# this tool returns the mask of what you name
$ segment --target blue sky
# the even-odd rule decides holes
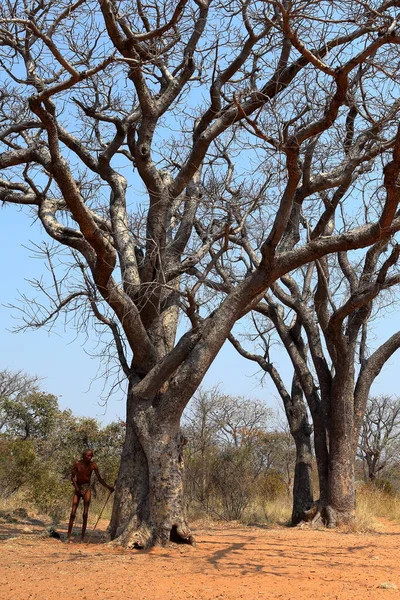
[[[30,241],[38,243],[42,238],[41,228],[37,222],[32,224],[30,218],[14,206],[0,208],[0,254],[3,258],[3,284],[0,290],[0,369],[22,370],[42,377],[41,388],[58,396],[61,408],[69,408],[78,415],[95,417],[105,423],[125,416],[125,399],[122,390],[113,395],[105,407],[101,399],[104,382],[98,375],[99,362],[88,355],[95,349],[95,338],[89,339],[85,346],[83,337],[77,337],[76,332],[61,325],[51,334],[42,329],[17,334],[9,332],[18,322],[16,309],[12,310],[3,305],[15,302],[19,292],[29,294],[30,288],[25,279],[40,275],[44,267],[40,261],[30,258],[31,253],[26,247]],[[270,407],[277,408],[280,404],[273,387],[266,377],[264,388],[260,385],[256,365],[244,360],[227,342],[204,379],[204,387],[210,387],[219,383],[225,393],[255,397],[265,400]],[[383,369],[372,390],[374,394],[400,395],[398,383],[398,373],[400,366],[400,352],[397,352]],[[374,346],[383,341],[399,328],[399,312],[393,311],[374,323]],[[277,357],[277,366],[286,380],[291,376],[285,352],[278,352]]]

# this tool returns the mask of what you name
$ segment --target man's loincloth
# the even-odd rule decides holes
[[[90,490],[92,490],[92,485],[89,483],[84,483],[79,486],[79,491],[84,495]]]

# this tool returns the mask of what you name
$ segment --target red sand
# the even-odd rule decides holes
[[[81,600],[156,600],[273,599],[296,600],[327,599],[360,600],[399,597],[400,591],[380,588],[380,584],[388,582],[400,587],[400,525],[385,522],[380,533],[370,534],[348,534],[334,531],[305,529],[242,527],[215,527],[196,531],[197,547],[173,546],[148,552],[115,550],[101,543],[79,544],[78,539],[69,545],[59,540],[37,538],[37,529],[4,523],[0,527],[0,600],[60,600],[75,598]]]

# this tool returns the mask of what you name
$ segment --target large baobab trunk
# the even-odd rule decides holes
[[[348,430],[343,428],[343,421],[352,422],[352,415],[344,413],[339,422],[331,423],[329,429],[329,452],[326,443],[326,435],[324,430],[315,429],[314,447],[316,456],[320,494],[319,498],[305,515],[307,521],[320,516],[325,524],[330,527],[351,522],[355,516],[355,490],[354,467],[355,459],[354,440],[353,436],[348,434]],[[351,404],[348,412],[351,413]]]
[[[335,401],[331,401],[329,428],[329,468],[328,491],[327,524],[331,527],[353,521],[355,517],[355,480],[354,476],[355,450],[356,445],[354,437],[354,398],[352,373],[347,372],[347,367],[342,370],[338,371],[333,381],[332,390],[332,395]],[[351,365],[349,371],[353,370]]]
[[[132,396],[129,400],[130,407],[125,442],[118,478],[117,489],[109,531],[112,540],[126,547],[146,548],[155,545],[165,545],[169,540],[195,543],[186,521],[183,493],[183,451],[184,439],[180,433],[179,419],[163,413],[161,400],[158,406],[133,401]]]
[[[119,538],[123,534],[124,538],[128,538],[129,534],[135,531],[140,524],[148,522],[149,514],[148,492],[149,483],[147,459],[136,433],[132,418],[127,420],[126,427],[126,434],[115,492],[112,516],[108,530],[111,539]]]
[[[355,485],[354,470],[355,456],[353,448],[353,441],[342,437],[337,437],[333,436],[331,440],[330,451],[329,486],[327,513],[327,525],[333,527],[337,525],[349,523],[355,519]]]

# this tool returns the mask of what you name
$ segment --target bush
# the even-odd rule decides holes
[[[30,484],[34,479],[38,460],[34,440],[15,440],[0,437],[0,484],[1,496],[7,498],[16,492],[22,487]]]
[[[66,516],[67,511],[70,507],[67,498],[70,499],[72,494],[72,489],[71,482],[63,479],[59,474],[48,469],[48,465],[42,465],[40,470],[35,473],[35,477],[26,494],[26,499],[33,504],[40,513],[49,515],[56,523]]]
[[[214,474],[213,479],[214,485],[219,494],[220,501],[223,509],[223,517],[229,520],[240,520],[245,510],[254,496],[256,487],[252,469],[251,467],[249,454],[246,449],[233,447],[235,448],[228,448],[217,457],[213,470]]]
[[[281,476],[279,472],[271,469],[267,471],[260,477],[258,485],[258,494],[260,499],[263,503],[267,501],[274,501],[284,496],[287,496],[287,487]]]
[[[383,478],[379,478],[375,480],[374,484],[376,488],[385,494],[389,495],[390,496],[394,496],[395,494],[394,488],[392,483],[389,479]]]

